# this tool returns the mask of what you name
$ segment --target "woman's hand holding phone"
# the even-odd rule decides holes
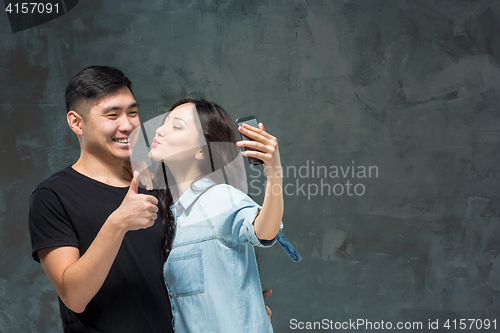
[[[281,163],[277,138],[266,132],[262,123],[259,123],[259,128],[254,127],[247,124],[242,124],[237,128],[243,135],[255,141],[245,140],[237,142],[237,146],[244,147],[255,149],[253,150],[246,150],[241,153],[247,157],[253,157],[262,160],[264,163],[264,170],[268,178],[275,178],[281,180],[282,174]]]

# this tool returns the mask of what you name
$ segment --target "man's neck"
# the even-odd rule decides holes
[[[88,177],[108,185],[118,187],[125,187],[130,185],[132,177],[125,167],[123,161],[118,160],[112,161],[105,161],[92,155],[82,153],[79,159],[72,167],[76,171]]]

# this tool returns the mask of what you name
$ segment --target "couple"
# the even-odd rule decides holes
[[[65,332],[172,332],[172,311],[176,332],[265,332],[272,331],[264,306],[252,245],[271,245],[276,238],[294,260],[300,258],[279,229],[283,207],[281,195],[267,194],[262,209],[247,197],[228,185],[216,184],[203,169],[212,151],[204,146],[175,153],[175,149],[204,140],[208,144],[217,139],[208,135],[210,131],[220,136],[220,120],[229,126],[229,118],[219,106],[204,101],[188,100],[178,102],[158,130],[151,146],[150,158],[165,162],[168,177],[176,181],[175,187],[150,192],[138,187],[138,175],[132,176],[126,161],[130,158],[131,133],[140,126],[137,103],[133,95],[129,79],[118,69],[102,66],[93,66],[83,70],[70,81],[66,91],[67,120],[71,130],[77,134],[82,153],[76,163],[51,176],[36,187],[30,199],[29,221],[33,259],[39,261],[58,294],[62,321]],[[254,143],[239,143],[243,147],[255,147],[258,151],[242,153],[264,160],[267,172],[275,172],[280,164],[276,140],[261,128],[239,128],[242,133],[255,139]],[[235,141],[235,133],[228,134],[224,140]],[[268,187],[282,178],[269,178]],[[192,215],[206,216],[191,223]]]

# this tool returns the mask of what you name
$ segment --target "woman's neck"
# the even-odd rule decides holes
[[[198,166],[193,164],[188,166],[184,164],[174,165],[170,163],[168,166],[172,175],[174,179],[174,184],[169,184],[169,186],[173,185],[177,186],[180,197],[191,187],[193,180],[200,176],[201,172]]]

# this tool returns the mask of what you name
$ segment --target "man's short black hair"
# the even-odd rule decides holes
[[[103,97],[123,87],[127,87],[132,93],[131,82],[123,72],[115,68],[107,66],[90,66],[79,72],[76,76],[72,78],[67,87],[65,97],[67,112],[74,110],[82,116],[87,114],[91,107]]]

